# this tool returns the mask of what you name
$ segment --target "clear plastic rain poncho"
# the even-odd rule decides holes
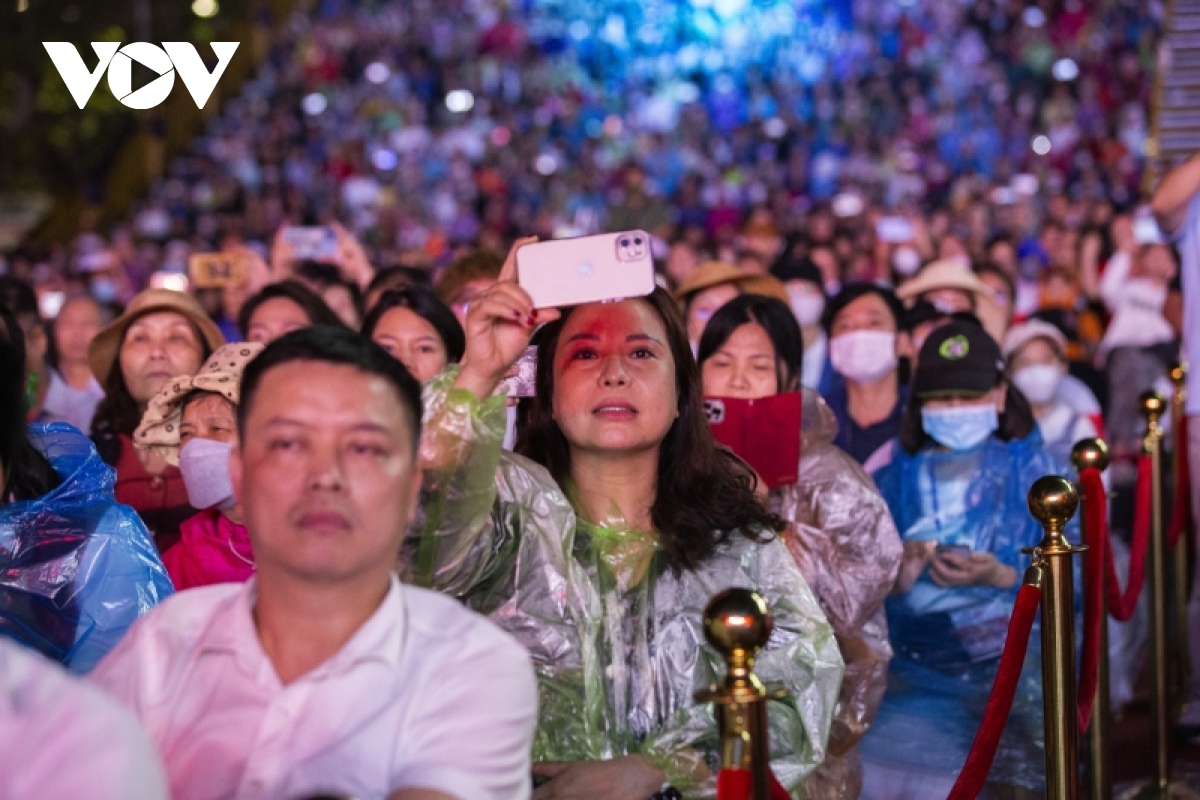
[[[888,663],[892,655],[884,605],[896,577],[902,554],[902,544],[885,501],[861,466],[833,443],[837,433],[836,416],[814,391],[803,390],[800,469],[798,483],[770,491],[770,508],[791,523],[784,539],[834,629],[846,666],[825,760],[804,784],[807,800],[855,800],[861,793],[861,770],[856,745],[873,720],[886,688]]]
[[[760,545],[736,534],[697,572],[676,572],[665,565],[652,532],[631,531],[618,515],[591,523],[578,517],[564,490],[536,463],[499,449],[505,426],[504,397],[481,403],[470,393],[451,389],[454,370],[433,380],[426,393],[426,428],[420,452],[428,479],[421,513],[400,561],[405,578],[458,596],[522,642],[530,653],[539,677],[539,723],[534,745],[534,760],[600,760],[638,752],[664,770],[671,784],[691,797],[711,797],[716,764],[716,726],[711,705],[694,703],[692,693],[724,678],[724,663],[704,641],[700,616],[711,595],[730,587],[752,587],[764,595],[775,615],[775,630],[755,669],[765,682],[781,685],[790,697],[769,703],[771,763],[780,781],[793,790],[822,761],[843,668],[834,634],[785,546],[776,539]]]
[[[1069,475],[1043,448],[1037,432],[1024,439],[1005,442],[993,437],[975,448],[959,452],[927,447],[913,455],[896,446],[892,462],[874,474],[904,540],[968,546],[974,551],[987,552],[1017,571],[1017,583],[1006,589],[977,586],[943,588],[935,585],[926,569],[909,593],[889,598],[886,605],[894,656],[890,669],[888,692],[872,727],[862,741],[863,756],[893,771],[892,778],[907,773],[935,783],[940,778],[947,789],[962,766],[982,718],[1004,644],[1008,623],[1023,573],[1032,560],[1020,550],[1038,544],[1044,532],[1027,508],[1027,492],[1036,479],[1049,474]],[[1039,633],[1035,628],[1013,707],[988,781],[1041,792],[1044,782]],[[1076,540],[1079,528],[1075,520],[1067,533]]]
[[[65,423],[30,425],[30,440],[62,478],[62,484],[41,498],[0,505],[0,632],[37,650],[77,673],[87,673],[120,639],[134,621],[174,591],[150,534],[132,508],[116,503],[112,493],[116,474],[99,456],[88,438]]]

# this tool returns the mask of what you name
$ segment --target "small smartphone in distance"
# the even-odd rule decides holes
[[[241,257],[233,254],[218,252],[192,254],[188,259],[188,273],[192,286],[197,289],[223,288],[230,285],[238,285],[246,281],[246,269]]]
[[[905,243],[911,241],[915,234],[914,227],[911,221],[904,217],[896,216],[880,217],[876,224],[876,236],[881,241],[889,243]]]
[[[290,226],[284,229],[282,236],[283,240],[292,246],[293,257],[297,259],[324,260],[336,258],[339,254],[339,246],[336,232],[329,226]]]
[[[566,307],[589,303],[645,296],[653,292],[656,284],[649,234],[639,230],[532,243],[519,247],[515,256],[519,285],[531,296],[535,308]]]
[[[952,554],[958,557],[967,558],[972,554],[972,550],[969,546],[961,544],[939,544],[936,548],[936,555]]]

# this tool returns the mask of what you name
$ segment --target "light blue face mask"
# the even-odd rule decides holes
[[[967,450],[984,442],[1000,425],[996,406],[992,402],[984,405],[974,405],[937,409],[923,408],[921,413],[923,427],[926,433],[939,443],[955,451]]]

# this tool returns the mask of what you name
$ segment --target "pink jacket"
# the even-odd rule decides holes
[[[219,583],[244,582],[253,575],[253,552],[245,527],[231,521],[216,509],[206,509],[185,520],[180,526],[181,540],[163,555],[163,561],[176,590],[180,590]]]

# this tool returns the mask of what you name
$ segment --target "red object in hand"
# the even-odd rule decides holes
[[[789,392],[752,400],[723,397],[704,397],[704,410],[714,437],[752,467],[770,489],[797,483],[799,470],[802,396],[799,392]]]
[[[1041,592],[1039,587],[1024,583],[1019,591],[1010,621],[1004,649],[990,695],[985,708],[982,722],[960,774],[946,800],[974,800],[983,788],[995,757],[999,742],[1009,715],[1027,650],[1029,638],[1040,601]]]

